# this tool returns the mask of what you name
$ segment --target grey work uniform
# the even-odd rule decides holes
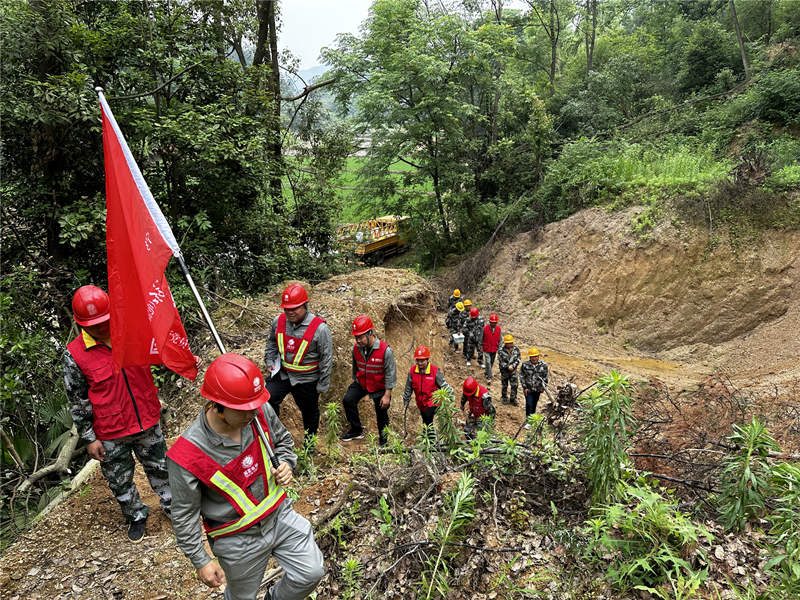
[[[293,510],[290,498],[286,498],[276,510],[258,523],[242,532],[208,541],[225,574],[227,585],[224,596],[225,600],[255,600],[269,559],[273,555],[286,574],[267,592],[266,599],[301,600],[313,591],[324,574],[323,555],[315,542],[310,522]],[[167,464],[170,483],[173,492],[172,519],[178,545],[197,570],[212,560],[204,549],[201,515],[213,526],[224,524],[240,517],[231,504],[222,495],[206,486],[195,476],[168,457]],[[252,429],[249,425],[242,429],[240,443],[217,433],[209,425],[204,410],[182,435],[222,466],[241,455],[254,440]],[[288,463],[294,470],[297,460],[291,435],[266,403],[263,408],[278,461]],[[265,499],[264,480],[258,477],[248,489],[258,501]]]

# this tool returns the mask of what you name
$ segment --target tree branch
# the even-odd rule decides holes
[[[24,463],[18,453],[12,442],[5,432],[3,428],[0,427],[0,436],[7,447],[10,454],[14,461],[18,466],[23,474],[25,473],[25,467]]]
[[[65,472],[68,468],[74,451],[80,439],[74,424],[70,431],[70,436],[68,440],[61,449],[55,462],[40,469],[31,474],[19,487],[19,492],[23,493],[31,487],[37,481],[51,474]]]
[[[289,102],[294,101],[306,97],[310,93],[315,90],[322,87],[335,83],[336,79],[332,78],[327,80],[313,84],[309,86],[307,85],[301,93],[296,96],[292,97],[282,97],[281,100]]]
[[[138,94],[125,96],[107,97],[107,100],[111,101],[118,100],[125,100],[134,99],[147,96],[154,95],[162,89],[174,81],[186,72],[201,64],[204,60],[201,60],[183,69],[158,87],[150,91]]]

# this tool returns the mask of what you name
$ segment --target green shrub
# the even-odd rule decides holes
[[[624,486],[620,494],[620,503],[594,507],[583,531],[590,537],[590,556],[608,566],[608,574],[614,587],[624,591],[633,588],[647,591],[657,597],[667,600],[693,597],[707,575],[706,571],[698,571],[683,557],[694,554],[703,555],[697,546],[701,539],[712,540],[711,534],[703,527],[694,523],[685,515],[679,511],[675,500],[661,496],[658,492],[643,484]]]
[[[771,469],[770,482],[776,508],[767,518],[771,524],[769,546],[772,555],[765,568],[777,578],[777,592],[787,600],[800,597],[800,463],[782,463]]]
[[[738,451],[724,459],[718,501],[718,508],[723,525],[730,530],[741,530],[751,520],[764,515],[766,511],[766,503],[769,492],[769,466],[766,460],[770,451],[779,451],[779,447],[761,422],[754,418],[747,426],[733,425],[733,433],[728,439],[730,443],[738,447]]]
[[[627,377],[613,370],[598,379],[599,385],[581,404],[585,415],[581,433],[581,437],[585,444],[583,463],[589,482],[594,504],[606,503],[619,497],[623,488],[623,476],[631,467],[627,451],[630,443],[629,436],[635,425],[631,412],[631,396],[632,386]]]

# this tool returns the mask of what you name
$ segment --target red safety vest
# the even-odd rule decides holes
[[[212,539],[232,535],[245,530],[264,519],[278,507],[286,497],[285,491],[273,480],[267,451],[259,437],[254,423],[250,423],[254,437],[253,442],[238,456],[223,466],[210,457],[192,442],[181,435],[167,453],[168,457],[195,476],[208,487],[223,496],[233,507],[238,517],[224,524],[213,527],[203,518],[205,533]],[[253,496],[248,488],[260,477],[262,477],[266,497],[260,501]],[[265,417],[261,408],[257,413],[257,417],[266,433],[270,446],[274,447]]]
[[[467,397],[469,404],[469,411],[472,417],[476,420],[487,413],[486,412],[483,405],[483,399],[484,394],[489,393],[487,389],[479,385],[478,388],[472,396]]]
[[[384,361],[385,350],[389,347],[383,340],[380,340],[378,349],[372,351],[372,352],[367,360],[360,350],[358,344],[354,344],[353,353],[354,358],[357,369],[356,376],[359,385],[370,393],[385,390]]]
[[[319,368],[319,362],[304,362],[304,357],[318,327],[325,321],[318,316],[314,316],[303,334],[302,339],[286,335],[286,325],[287,319],[285,313],[281,313],[278,317],[276,332],[276,340],[281,359],[282,366],[288,371],[299,373],[313,372]]]
[[[489,324],[485,324],[483,331],[483,335],[482,350],[485,352],[497,352],[500,343],[501,335],[501,328],[498,324],[492,332]]]
[[[430,407],[437,406],[433,400],[432,395],[438,388],[435,382],[438,368],[429,363],[425,372],[421,373],[416,365],[410,369],[410,373],[412,381],[412,387],[415,394],[415,398],[418,409],[422,410]]]
[[[161,407],[156,387],[149,366],[139,366],[125,367],[118,373],[114,373],[111,349],[102,343],[97,343],[88,333],[82,332],[66,346],[68,350],[88,382],[88,397],[92,406],[93,420],[92,427],[98,440],[110,440],[139,433],[154,426],[159,420]]]

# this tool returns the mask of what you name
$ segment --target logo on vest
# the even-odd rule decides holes
[[[295,344],[295,340],[293,339],[289,339],[287,342],[287,348],[290,349],[290,350],[294,348]]]
[[[257,470],[259,465],[250,454],[242,458],[241,465],[244,472],[244,477],[249,477],[253,475]]]

